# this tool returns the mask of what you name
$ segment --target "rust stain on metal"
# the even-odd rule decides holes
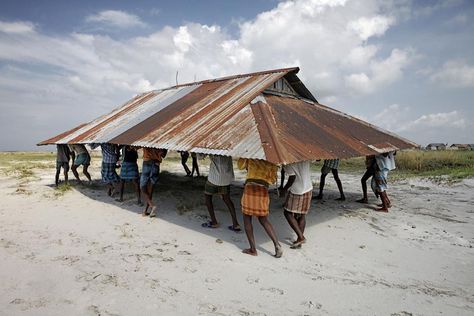
[[[417,147],[414,143],[363,121],[318,103],[314,97],[296,75],[300,68],[288,68],[233,76],[180,85],[140,95],[109,114],[42,142],[38,145],[61,143],[84,143],[103,142],[198,152],[249,158],[264,159],[277,164],[285,164],[299,161],[330,158],[344,158],[374,154],[390,148],[401,149]],[[293,96],[275,91],[265,90],[284,76],[297,94]]]

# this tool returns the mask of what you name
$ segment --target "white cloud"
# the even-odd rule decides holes
[[[436,82],[440,84],[452,87],[457,87],[466,88],[474,87],[474,66],[468,64],[464,61],[460,60],[450,60],[445,63],[440,69],[430,76],[431,81]]]
[[[382,45],[370,43],[372,38],[382,36],[395,22],[378,0],[368,0],[363,2],[347,1],[302,0],[280,2],[277,7],[239,24],[239,36],[232,36],[219,26],[188,23],[175,27],[167,26],[150,34],[124,39],[104,35],[75,33],[58,36],[35,32],[32,24],[28,36],[9,36],[0,32],[0,60],[4,64],[13,63],[22,70],[30,70],[33,65],[41,80],[34,79],[27,71],[15,71],[1,72],[5,83],[0,82],[0,106],[16,98],[15,102],[27,105],[44,104],[45,111],[53,106],[57,107],[50,118],[38,117],[39,122],[57,121],[58,111],[67,111],[69,105],[81,104],[81,111],[74,114],[77,120],[85,121],[93,118],[96,114],[123,102],[135,93],[174,85],[176,72],[179,71],[179,83],[259,70],[293,66],[300,66],[302,70],[299,76],[318,99],[331,103],[350,93],[359,94],[372,93],[402,78],[404,70],[412,60],[414,53],[409,49],[393,48],[388,57],[381,55]],[[139,17],[120,11],[107,10],[86,18],[90,22],[119,27],[145,26]],[[12,81],[22,82],[12,95]],[[32,94],[41,99],[33,102]]]
[[[93,15],[86,17],[87,22],[99,23],[112,26],[121,28],[136,27],[144,27],[146,24],[137,16],[123,11],[115,10],[105,10]]]
[[[386,31],[394,22],[394,18],[385,16],[380,16],[378,15],[370,18],[362,17],[354,21],[352,21],[348,24],[348,28],[354,31],[359,35],[361,39],[366,40],[373,36],[379,36],[383,35]]]
[[[34,33],[35,29],[33,24],[29,22],[20,21],[16,22],[6,22],[0,21],[0,32],[12,34],[27,34]]]
[[[389,57],[383,60],[371,60],[368,68],[370,75],[364,72],[360,73],[355,73],[345,76],[345,82],[347,87],[356,92],[362,94],[366,94],[371,93],[401,78],[403,73],[403,69],[407,67],[413,59],[415,57],[413,51],[409,49],[405,50],[394,49]]]

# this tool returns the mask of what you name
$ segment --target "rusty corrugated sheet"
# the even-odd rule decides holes
[[[58,143],[101,143],[106,142],[144,147],[153,147],[238,157],[265,159],[278,164],[306,160],[325,158],[342,158],[372,154],[391,148],[401,149],[414,147],[418,145],[362,121],[319,104],[296,75],[298,68],[289,68],[229,77],[181,85],[140,95],[110,113],[84,125],[43,142],[38,145]],[[263,91],[283,76],[301,97],[271,94]]]

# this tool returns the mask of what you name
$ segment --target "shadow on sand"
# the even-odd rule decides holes
[[[155,185],[153,199],[158,207],[158,220],[163,220],[216,238],[217,242],[221,241],[233,244],[240,249],[248,247],[247,239],[243,231],[238,233],[231,231],[227,228],[232,222],[226,206],[220,197],[215,196],[213,200],[217,218],[220,223],[220,227],[215,229],[201,227],[202,223],[208,221],[208,215],[203,193],[206,177],[197,177],[193,178],[187,177],[182,173],[172,173],[162,170],[159,182]],[[326,189],[324,200],[312,200],[311,208],[307,217],[307,228],[318,225],[339,216],[357,216],[361,211],[362,205],[355,202],[360,193],[346,192],[346,201],[341,202],[334,200],[339,196],[339,192]],[[106,187],[98,179],[89,184],[80,184],[71,180],[71,184],[77,191],[90,198],[105,203],[109,203],[140,216],[143,210],[143,206],[138,206],[134,189],[131,183],[126,184],[123,203],[115,200],[118,196],[112,197],[107,196]],[[290,245],[294,235],[283,214],[284,197],[278,199],[274,185],[270,190],[270,219],[281,243]],[[231,197],[235,206],[238,219],[243,229],[243,221],[240,206],[240,200],[243,190],[243,181],[235,181],[231,186]],[[256,219],[253,219],[254,231],[257,244],[270,240]],[[257,246],[258,251],[270,253],[261,247]]]

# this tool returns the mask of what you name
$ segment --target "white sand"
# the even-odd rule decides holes
[[[206,212],[199,185],[192,186],[186,181],[193,181],[184,177],[180,166],[169,164],[163,168],[180,173],[173,177],[174,184],[182,183],[186,191],[170,190],[155,193],[159,208],[157,219],[143,218],[129,187],[125,203],[118,203],[106,196],[105,189],[96,190],[79,186],[59,197],[54,197],[53,169],[37,170],[39,178],[22,185],[23,192],[16,192],[20,180],[2,177],[0,185],[0,315],[9,315],[238,315],[474,315],[474,180],[466,180],[452,186],[441,186],[417,180],[393,184],[389,192],[394,206],[389,214],[381,214],[352,201],[359,197],[359,181],[357,175],[341,175],[348,202],[333,201],[337,196],[333,179],[328,175],[325,202],[313,202],[305,234],[309,242],[299,250],[289,249],[289,242],[294,236],[284,218],[281,208],[282,201],[272,194],[271,220],[284,247],[284,257],[279,259],[272,258],[273,246],[258,223],[254,221],[259,257],[240,254],[247,245],[245,233],[236,234],[226,228],[231,222],[222,202],[215,199],[222,227],[215,230],[201,228]],[[242,182],[237,180],[231,192],[240,218],[239,201]],[[99,173],[96,164],[92,175],[97,180]],[[320,174],[315,172],[313,178],[316,182]]]

